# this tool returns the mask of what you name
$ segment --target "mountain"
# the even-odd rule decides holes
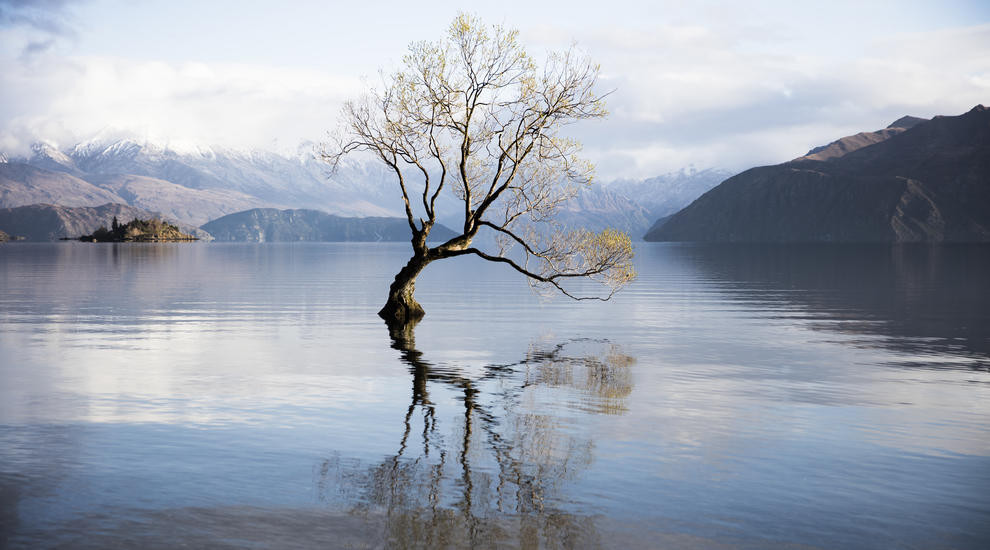
[[[583,190],[575,197],[562,205],[555,216],[555,221],[565,229],[585,229],[598,232],[606,228],[611,228],[623,231],[636,238],[648,227],[650,218],[648,210],[621,191],[594,186]]]
[[[34,144],[31,157],[13,159],[0,165],[0,207],[15,207],[38,203],[51,203],[72,206],[96,206],[111,201],[163,213],[180,221],[197,226],[223,215],[256,207],[314,207],[345,216],[402,215],[401,202],[395,200],[394,186],[388,173],[382,168],[357,162],[345,163],[332,179],[328,177],[326,165],[312,156],[312,143],[301,146],[295,157],[262,151],[238,151],[214,147],[178,147],[130,138],[105,135],[62,150],[47,142]]]
[[[792,161],[774,166],[752,168],[727,180],[669,218],[658,222],[644,237],[649,241],[772,242],[990,242],[990,110],[981,105],[960,116],[938,116],[924,123],[911,118],[898,122],[914,124],[900,131],[882,132],[883,140],[852,147],[867,140],[846,138],[847,153],[833,147],[825,159],[809,158],[829,150],[837,142]]]
[[[342,217],[315,210],[299,209],[282,210],[267,208],[259,208],[228,215],[203,225],[201,229],[209,233],[218,241],[284,242],[307,241],[355,241],[364,242],[387,241],[410,241],[411,235],[406,218],[392,217],[368,217],[362,218]],[[450,228],[437,224],[431,233],[430,240],[446,240],[457,235]]]
[[[76,176],[80,173],[73,160],[51,143],[45,142],[39,142],[32,145],[32,155],[29,162],[32,166],[53,171],[70,173]]]
[[[384,169],[353,162],[343,164],[334,178],[329,178],[327,166],[313,156],[312,144],[301,145],[295,156],[285,156],[266,151],[240,151],[216,147],[189,147],[178,149],[161,144],[124,139],[115,141],[94,140],[73,146],[68,156],[87,174],[113,175],[126,174],[164,180],[188,189],[233,191],[253,198],[255,202],[274,207],[315,207],[343,216],[400,215],[402,206],[384,198],[395,199],[390,176]],[[231,213],[242,210],[237,207],[226,207],[222,201],[210,201]]]
[[[567,228],[583,228],[596,231],[609,228],[625,231],[635,239],[639,239],[649,228],[653,220],[676,212],[730,176],[731,172],[715,169],[697,170],[690,168],[641,180],[619,180],[592,186],[581,191],[575,199],[563,205],[556,218]]]
[[[30,241],[53,241],[64,237],[73,238],[92,233],[102,226],[109,228],[115,216],[121,224],[136,219],[161,219],[159,214],[119,204],[106,204],[96,207],[69,207],[46,204],[36,204],[27,206],[0,209],[0,229],[10,235],[16,235]],[[201,239],[209,239],[210,235],[197,228],[182,224],[177,225],[182,232],[192,234]]]
[[[709,190],[734,174],[725,170],[713,169],[696,170],[692,167],[642,180],[621,180],[608,183],[603,186],[605,190],[622,194],[640,205],[645,209],[650,220],[675,213]]]
[[[68,173],[40,168],[20,162],[0,163],[0,207],[14,207],[42,203],[59,204],[69,206],[95,206],[112,202],[123,203],[127,202],[111,191],[102,188]]]
[[[840,157],[866,146],[878,143],[926,121],[926,119],[909,116],[904,116],[885,128],[874,132],[863,132],[837,140],[825,146],[817,147],[811,150],[804,156],[795,160],[818,160],[822,161]]]
[[[123,174],[86,174],[76,171],[77,176],[67,170],[56,170],[57,166],[50,162],[44,163],[49,169],[21,162],[0,163],[0,207],[14,207],[35,204],[56,204],[66,206],[97,206],[109,203],[127,204],[143,210],[161,212],[164,216],[196,226],[234,210],[241,210],[262,205],[267,202],[242,193],[221,189],[191,189],[163,180],[148,177]]]
[[[118,201],[138,208],[156,211],[171,219],[180,220],[190,224],[199,225],[227,214],[232,210],[238,211],[265,205],[268,202],[240,192],[226,189],[192,189],[158,178],[128,174],[112,175],[90,175],[88,180],[119,197]]]
[[[45,203],[73,206],[96,206],[112,202],[161,213],[171,219],[197,226],[223,216],[253,208],[312,209],[347,217],[380,217],[405,216],[392,173],[378,163],[348,158],[331,177],[325,163],[314,157],[314,143],[302,144],[293,156],[266,151],[240,151],[223,148],[157,143],[118,133],[106,132],[63,150],[48,142],[35,143],[29,158],[14,158],[8,164],[0,163],[0,208]],[[725,172],[685,170],[639,181],[626,180],[597,185],[582,191],[574,201],[563,208],[559,218],[565,227],[598,230],[608,227],[618,228],[638,237],[644,233],[653,219],[675,212],[727,177]],[[437,204],[440,221],[457,224],[463,210],[451,194],[443,194]],[[416,195],[415,183],[409,183],[411,194]]]

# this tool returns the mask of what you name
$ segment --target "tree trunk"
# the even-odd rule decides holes
[[[389,290],[388,300],[378,314],[385,320],[388,325],[404,325],[418,322],[425,314],[424,308],[414,299],[415,281],[418,274],[431,262],[422,255],[417,254],[412,257],[406,265],[397,274]]]

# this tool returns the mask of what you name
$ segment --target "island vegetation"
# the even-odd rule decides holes
[[[85,235],[79,238],[80,241],[89,242],[177,242],[198,240],[198,238],[181,232],[176,226],[159,219],[141,220],[136,218],[126,224],[119,224],[117,218],[113,217],[110,230],[102,226],[90,235]]]

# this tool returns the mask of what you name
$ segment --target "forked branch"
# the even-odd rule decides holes
[[[468,254],[512,267],[539,287],[553,288],[575,299],[607,299],[635,277],[629,236],[609,229],[600,233],[555,230],[555,216],[560,206],[592,181],[593,166],[579,157],[580,144],[559,134],[567,124],[605,117],[604,95],[597,92],[599,68],[575,48],[551,55],[541,70],[518,42],[518,32],[498,26],[487,27],[475,18],[461,14],[451,23],[446,40],[413,43],[398,70],[382,79],[382,90],[371,89],[363,100],[345,105],[341,129],[320,154],[335,170],[344,156],[360,150],[374,155],[394,173],[413,238],[414,266],[420,269],[432,260]],[[429,230],[437,223],[439,209],[460,218],[461,234],[431,248],[424,243]],[[607,296],[579,296],[563,282],[584,278],[594,280],[606,286]],[[471,244],[483,227],[492,230],[506,246],[494,254]],[[392,288],[412,300],[412,283],[396,280]],[[416,206],[411,199],[411,193],[422,194]],[[517,246],[517,254],[511,256],[508,249]]]

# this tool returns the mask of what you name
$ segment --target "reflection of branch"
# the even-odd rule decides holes
[[[632,382],[628,367],[634,360],[605,341],[573,340],[546,347],[533,344],[522,360],[512,364],[491,364],[482,368],[480,376],[468,377],[460,371],[431,364],[416,347],[413,326],[390,327],[393,348],[399,351],[413,378],[411,401],[404,415],[402,435],[397,452],[363,473],[331,474],[334,467],[341,468],[341,461],[323,463],[321,479],[334,478],[341,484],[355,484],[361,497],[351,505],[380,507],[385,514],[387,543],[403,546],[492,546],[509,537],[519,537],[519,545],[557,546],[575,533],[595,541],[592,522],[555,509],[554,498],[563,481],[591,463],[593,442],[577,440],[561,429],[553,415],[527,413],[520,409],[523,395],[532,388],[570,387],[588,396],[579,407],[586,412],[614,414],[623,412],[622,400],[630,393]],[[438,429],[437,406],[430,398],[430,384],[456,390],[463,405],[463,432],[457,442],[457,461],[447,462],[448,449]],[[410,455],[417,411],[423,415],[423,449],[420,457]],[[501,389],[490,399],[484,397],[483,387],[496,380]],[[485,473],[486,454],[495,461],[491,478]],[[514,377],[519,384],[505,384]],[[338,490],[344,498],[349,492]]]

